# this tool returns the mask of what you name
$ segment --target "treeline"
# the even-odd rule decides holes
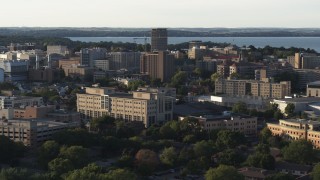
[[[96,28],[49,28],[0,28],[0,35],[24,35],[31,36],[54,37],[141,37],[145,36],[150,37],[151,32],[149,31],[152,29],[116,29],[108,28],[110,29]],[[312,31],[305,29],[298,30],[284,29],[248,29],[244,30],[240,29],[239,30],[223,29],[209,29],[205,30],[197,29],[184,30],[174,29],[168,29],[168,35],[172,37],[320,37],[320,31],[316,29]]]

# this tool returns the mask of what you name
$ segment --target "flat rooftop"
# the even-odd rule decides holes
[[[303,119],[285,119],[281,120],[284,121],[296,123],[309,124],[316,125],[320,125],[320,122],[319,121],[315,121]]]
[[[291,98],[279,99],[275,99],[275,101],[279,101],[290,102],[294,103],[295,101],[295,103],[302,102],[308,103],[315,102],[320,102],[320,97],[302,97],[300,98]]]
[[[222,114],[222,112],[227,110],[226,108],[209,102],[194,102],[192,103],[187,103],[183,104],[175,105],[173,110],[175,115],[182,116],[196,116],[211,115],[215,115]]]

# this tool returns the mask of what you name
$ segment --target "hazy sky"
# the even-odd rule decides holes
[[[320,27],[320,0],[4,0],[1,4],[0,16],[1,18],[0,27],[17,26],[72,27]]]

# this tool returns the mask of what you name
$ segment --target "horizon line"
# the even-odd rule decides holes
[[[84,27],[78,26],[5,26],[1,27],[0,25],[0,29],[3,28],[107,28],[114,29],[118,28],[127,29],[147,29],[158,28],[177,29],[320,29],[320,27],[160,27],[162,26],[156,27],[151,27],[153,26],[147,27],[117,27],[99,26],[88,26]]]

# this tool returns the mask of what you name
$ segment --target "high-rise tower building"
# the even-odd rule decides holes
[[[158,51],[160,52],[148,53],[141,56],[140,67],[140,69],[141,73],[146,74],[150,76],[150,78],[156,79],[157,78],[161,79],[162,82],[167,82],[171,79],[174,74],[175,67],[174,66],[174,55],[169,53],[165,51]]]
[[[167,29],[165,28],[155,28],[157,29],[152,29],[151,36],[151,51],[163,51],[167,50],[168,38],[167,33]]]

